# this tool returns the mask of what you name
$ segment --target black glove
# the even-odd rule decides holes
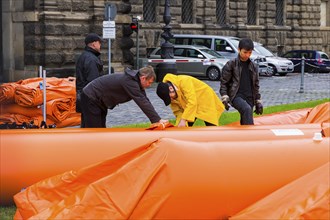
[[[263,104],[262,106],[261,102],[257,102],[256,104],[255,111],[254,112],[258,115],[262,115],[263,113]]]
[[[230,107],[227,101],[223,101],[222,103],[224,104],[226,110],[228,111]]]
[[[229,97],[226,95],[225,95],[221,97],[222,102],[224,105],[226,110],[228,111],[230,107],[229,104]]]

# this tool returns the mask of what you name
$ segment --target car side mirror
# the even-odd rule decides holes
[[[232,48],[230,46],[226,46],[225,49],[226,51],[233,52]]]
[[[198,53],[197,58],[203,59],[205,57],[203,55],[199,54]]]

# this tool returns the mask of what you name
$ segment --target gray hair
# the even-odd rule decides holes
[[[154,71],[154,68],[150,65],[148,65],[148,66],[140,68],[139,71],[140,76],[146,76],[147,81],[148,80],[152,78],[155,79],[156,79],[156,75]]]

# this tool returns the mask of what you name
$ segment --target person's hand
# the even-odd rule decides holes
[[[229,96],[225,95],[221,97],[222,102],[224,105],[226,110],[228,111],[230,107],[229,104]]]
[[[161,119],[160,118],[159,123],[168,123],[170,121],[162,119]]]
[[[254,112],[258,115],[262,115],[263,113],[263,106],[260,100],[257,100],[255,110]]]
[[[177,126],[178,127],[186,127],[186,120],[183,119],[182,118]]]

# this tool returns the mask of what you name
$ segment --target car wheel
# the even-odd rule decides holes
[[[286,73],[279,73],[280,76],[286,76],[288,74]]]
[[[216,67],[212,67],[208,68],[208,69],[206,74],[209,79],[213,81],[219,80],[220,78],[220,70]]]
[[[272,75],[276,75],[277,74],[277,70],[275,66],[269,65],[269,69],[270,67],[269,72],[271,72]]]
[[[266,73],[265,71],[265,76],[269,77],[273,76],[275,70],[276,71],[275,69],[274,71],[275,68],[271,66],[268,66],[267,69]]]

